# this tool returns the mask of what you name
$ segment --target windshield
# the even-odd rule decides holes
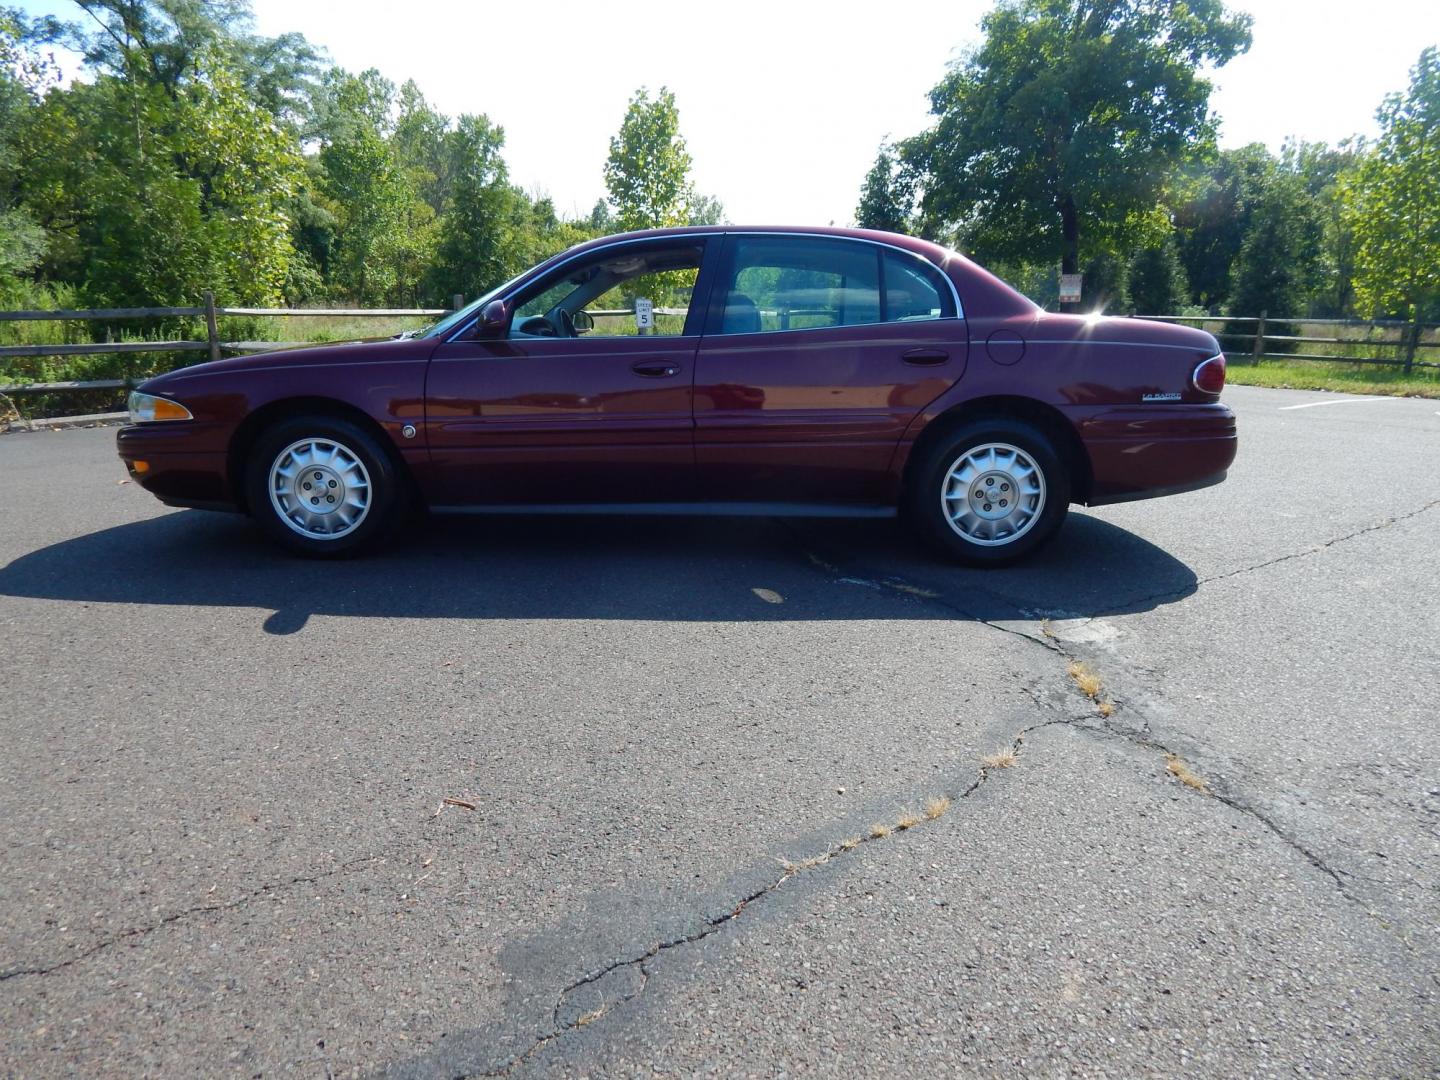
[[[476,315],[485,304],[498,297],[514,286],[530,270],[526,270],[488,292],[464,307],[444,317],[416,336],[420,338],[432,338],[442,336],[450,330]]]

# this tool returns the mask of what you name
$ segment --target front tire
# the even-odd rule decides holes
[[[1038,428],[1021,420],[997,418],[971,420],[945,434],[925,451],[913,471],[906,496],[906,514],[928,541],[959,562],[981,567],[999,567],[1023,559],[1053,539],[1067,515],[1070,496],[1069,474],[1048,436]]]
[[[264,431],[256,442],[247,465],[246,492],[250,513],[271,539],[294,553],[312,557],[338,557],[356,554],[389,539],[406,514],[407,488],[398,464],[369,432],[352,422],[338,417],[306,416],[285,420]]]

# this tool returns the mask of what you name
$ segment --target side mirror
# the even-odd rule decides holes
[[[497,299],[485,305],[481,311],[476,327],[476,336],[482,338],[494,338],[504,336],[510,321],[510,310],[505,301]]]
[[[582,309],[578,311],[573,315],[572,320],[574,328],[577,333],[585,333],[594,329],[595,323],[592,315],[587,311]]]

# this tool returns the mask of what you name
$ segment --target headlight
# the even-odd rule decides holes
[[[129,394],[128,405],[130,420],[134,423],[194,419],[188,409],[178,403],[168,399],[133,391]]]

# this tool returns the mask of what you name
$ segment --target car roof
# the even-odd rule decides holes
[[[536,273],[563,259],[617,242],[683,236],[761,233],[831,237],[874,242],[914,252],[941,268],[957,286],[963,285],[961,299],[967,315],[1008,316],[1038,313],[1038,306],[1009,285],[966,257],[937,243],[899,233],[849,227],[782,225],[731,225],[727,224],[666,227],[613,234],[580,243],[537,267]]]

